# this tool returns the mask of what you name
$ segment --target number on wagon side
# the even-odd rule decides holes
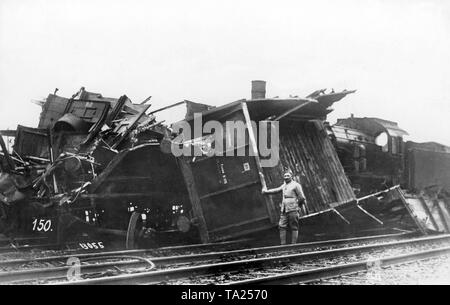
[[[32,224],[33,224],[33,228],[32,229],[33,231],[44,232],[53,231],[51,227],[52,227],[52,221],[49,219],[35,219]]]
[[[103,249],[106,247],[103,244],[103,242],[87,242],[85,243],[79,243],[80,247],[85,250],[96,249]]]

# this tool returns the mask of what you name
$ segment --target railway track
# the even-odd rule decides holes
[[[54,284],[92,285],[123,284],[223,284],[262,277],[271,276],[300,271],[327,268],[334,264],[341,264],[363,260],[367,263],[374,256],[378,257],[388,249],[393,257],[419,252],[437,250],[433,252],[428,252],[427,255],[436,255],[449,252],[450,235],[436,236],[410,239],[400,241],[334,249],[291,254],[278,255],[251,259],[247,258],[229,262],[198,265],[194,266],[159,270],[126,275],[121,275],[92,279],[58,283]],[[430,250],[430,246],[435,248]]]
[[[107,270],[127,270],[124,272],[134,272],[133,269],[138,268],[135,272],[144,272],[149,264],[135,257],[130,258],[131,255],[135,256],[139,255],[151,260],[158,269],[163,269],[170,271],[169,269],[180,270],[181,274],[185,268],[189,272],[189,267],[179,267],[183,264],[194,265],[208,262],[206,266],[212,262],[220,264],[226,261],[234,260],[235,261],[251,260],[261,256],[275,256],[281,253],[297,255],[300,251],[305,252],[305,250],[311,251],[301,255],[304,259],[313,257],[319,255],[316,253],[326,253],[336,247],[360,245],[363,243],[369,243],[366,247],[371,246],[370,243],[377,243],[373,246],[381,246],[380,242],[385,242],[412,237],[411,233],[403,233],[357,238],[343,239],[279,246],[274,246],[205,253],[157,257],[148,257],[149,250],[142,250],[120,251],[100,253],[92,253],[76,257],[85,264],[81,265],[82,274],[93,274]],[[11,282],[37,280],[41,281],[66,277],[69,267],[65,264],[68,259],[74,256],[64,255],[66,256],[38,258],[33,262],[49,267],[45,264],[59,264],[58,267],[32,269],[17,271],[9,271],[0,273],[0,282]],[[23,266],[31,261],[30,260],[13,260],[0,262],[0,268]],[[187,247],[172,247],[172,249],[182,249]],[[86,263],[95,259],[97,263]],[[204,248],[208,245],[199,245],[200,248]],[[116,259],[116,261],[108,261],[106,260]],[[328,249],[323,252],[319,250]]]
[[[74,257],[85,262],[93,262],[82,267],[90,272],[98,272],[113,267],[125,267],[132,268],[136,266],[148,265],[148,263],[142,260],[142,256],[162,255],[166,253],[188,253],[195,252],[199,254],[206,251],[222,250],[229,249],[230,251],[237,248],[247,247],[253,240],[251,239],[242,239],[238,240],[204,244],[195,244],[165,247],[154,249],[147,249],[125,250],[102,252],[90,252],[66,251],[64,255],[36,257],[21,259],[0,260],[0,283],[10,282],[14,280],[41,279],[64,276],[69,268],[67,264],[68,259]],[[99,263],[99,261],[107,261],[109,260],[116,260],[113,262]],[[167,257],[169,261],[175,256]],[[20,254],[17,251],[13,254]]]
[[[276,285],[297,284],[314,282],[318,281],[362,272],[366,272],[374,268],[379,268],[432,258],[439,256],[448,255],[450,252],[450,246],[448,247],[442,247],[435,249],[422,251],[418,251],[411,253],[399,255],[383,257],[378,259],[368,260],[363,260],[346,264],[340,264],[333,266],[313,269],[274,275],[270,275],[265,277],[259,277],[252,279],[228,282],[225,285],[249,285],[253,284],[264,285]]]
[[[72,249],[62,249],[63,247],[59,244],[41,244],[16,246],[0,247],[0,263],[4,265],[10,262],[11,264],[18,263],[25,263],[28,261],[36,261],[52,259],[65,258],[75,255],[78,255],[82,257],[93,257],[106,254],[117,255],[137,254],[145,252],[160,253],[182,251],[209,251],[214,248],[225,247],[245,246],[253,240],[251,239],[240,239],[238,240],[221,242],[217,243],[203,244],[195,244],[154,248],[131,250],[118,250],[106,252],[99,252],[95,249],[86,250],[79,247],[79,243],[86,243],[86,241],[74,242],[66,244],[67,247]],[[32,251],[33,250],[54,250],[62,253],[61,255],[55,256],[35,257],[27,259],[14,259],[8,260],[2,259],[10,254],[16,256],[19,254]]]

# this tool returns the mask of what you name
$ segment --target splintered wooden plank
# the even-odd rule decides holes
[[[251,119],[246,102],[241,102],[241,106],[248,132],[250,144],[251,149],[252,149],[257,168],[260,180],[261,187],[265,189],[267,186],[263,169],[261,163],[255,134],[251,123]],[[275,222],[277,218],[277,215],[275,211],[276,207],[271,196],[265,196],[264,199],[266,206],[268,214],[272,222]]]
[[[414,197],[406,197],[404,193],[399,189],[396,190],[400,196],[400,198],[409,213],[422,233],[426,234],[428,230],[436,230],[436,228],[433,224],[428,213],[426,211],[426,207],[424,207],[422,203],[418,198]]]
[[[145,115],[145,113],[151,105],[143,105],[143,109],[137,114],[130,118],[130,121],[128,127],[123,134],[119,134],[113,141],[114,143],[111,147],[114,149],[118,147],[121,142],[125,139],[138,124],[140,119]]]
[[[446,197],[439,200],[441,208],[446,218],[447,224],[450,228],[450,206],[449,199],[450,198]]]
[[[274,121],[278,121],[284,117],[285,117],[290,114],[301,109],[310,104],[316,102],[312,100],[311,101],[307,101],[288,110],[283,113],[274,119]]]
[[[444,201],[442,200],[435,200],[435,204],[439,207],[440,211],[440,215],[444,224],[447,233],[450,233],[450,214],[448,210]]]
[[[445,232],[446,230],[444,223],[446,222],[442,218],[441,211],[438,205],[436,205],[434,201],[432,199],[421,196],[421,200],[427,205],[436,225],[439,232]]]
[[[209,243],[209,235],[207,226],[197,189],[192,171],[190,164],[186,160],[182,158],[178,158],[177,160],[184,178],[188,192],[194,214],[197,219],[198,223],[199,233],[201,239],[203,243]]]
[[[8,151],[5,143],[2,136],[0,136],[0,146],[2,150],[8,165],[10,170],[14,170],[15,168],[15,164],[10,155]]]
[[[433,225],[435,231],[439,231],[439,227],[436,220],[425,199],[421,196],[417,198],[420,202],[424,210],[428,216],[430,220]]]

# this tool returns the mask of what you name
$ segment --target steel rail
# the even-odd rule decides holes
[[[217,247],[233,245],[242,243],[243,245],[252,240],[248,239],[239,240],[216,243],[199,244],[176,246],[166,247],[151,249],[141,249],[127,250],[111,251],[99,252],[77,253],[67,254],[56,256],[39,257],[27,259],[0,260],[0,268],[3,267],[21,265],[28,264],[34,262],[40,263],[55,262],[65,262],[72,257],[76,257],[79,259],[86,259],[100,257],[131,255],[144,255],[158,251],[174,251],[183,250],[187,251],[191,250],[212,249]],[[403,234],[394,234],[399,236]]]
[[[361,242],[375,240],[379,241],[410,236],[410,233],[399,233],[397,234],[392,234],[358,238],[354,238],[287,245],[236,250],[199,254],[158,257],[148,257],[154,264],[159,267],[170,265],[179,264],[193,263],[201,261],[227,259],[235,257],[263,254],[267,253],[285,251],[291,251],[310,248],[316,246],[332,246],[346,244],[350,242]],[[32,262],[48,263],[57,261],[64,263],[71,257],[75,257],[80,260],[93,260],[91,259],[105,260],[120,256],[141,254],[145,255],[147,250],[129,250],[127,251],[122,251],[84,254],[79,256],[75,255],[69,255],[39,258],[27,260],[27,259],[12,260],[0,262],[0,267],[25,264]],[[59,267],[31,269],[16,271],[0,272],[0,283],[28,280],[56,278],[61,278],[66,276],[71,266],[63,266]],[[108,262],[97,264],[83,265],[79,266],[86,272],[95,272],[104,271],[114,267],[122,267],[135,268],[145,265],[139,261],[133,260],[131,261]]]
[[[220,285],[247,285],[251,284],[270,285],[293,284],[307,283],[325,279],[333,278],[345,275],[368,271],[372,268],[377,267],[383,267],[401,264],[421,260],[432,258],[450,253],[450,247],[443,247],[441,248],[416,252],[394,256],[386,257],[374,260],[368,260],[345,264],[341,264],[334,266],[306,270],[263,277],[252,279],[238,281],[228,282]]]
[[[270,253],[288,251],[295,251],[320,247],[321,246],[335,246],[344,245],[353,242],[362,242],[374,240],[380,241],[410,236],[410,233],[397,233],[399,234],[394,234],[357,238],[353,238],[333,240],[322,241],[303,243],[292,244],[272,246],[260,247],[227,251],[197,254],[185,255],[180,256],[156,257],[152,258],[152,261],[158,266],[193,263],[201,261],[227,259],[243,256],[255,256]]]
[[[352,247],[303,253],[261,258],[241,260],[229,262],[201,265],[196,266],[139,273],[128,275],[122,275],[106,277],[95,279],[81,280],[54,284],[87,285],[128,284],[154,284],[171,280],[179,280],[201,275],[212,275],[229,271],[238,271],[244,268],[257,267],[278,264],[296,262],[304,260],[339,256],[352,254],[372,250],[383,249],[414,244],[420,244],[430,242],[435,242],[450,241],[450,234],[437,236],[411,239],[403,241]]]
[[[68,266],[61,267],[44,268],[32,269],[0,273],[0,284],[11,283],[22,281],[31,281],[51,279],[59,279],[66,278],[72,267]],[[109,270],[125,268],[128,269],[142,267],[149,264],[146,262],[142,261],[143,257],[136,258],[136,259],[111,262],[96,264],[92,264],[80,265],[80,270],[84,272],[85,271],[91,273],[105,272]],[[150,262],[153,270],[154,264],[150,259],[146,259]],[[117,259],[119,258],[115,257],[113,258]]]

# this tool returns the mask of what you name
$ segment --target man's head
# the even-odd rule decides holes
[[[288,183],[292,181],[292,173],[290,171],[286,171],[283,176],[285,182]]]

